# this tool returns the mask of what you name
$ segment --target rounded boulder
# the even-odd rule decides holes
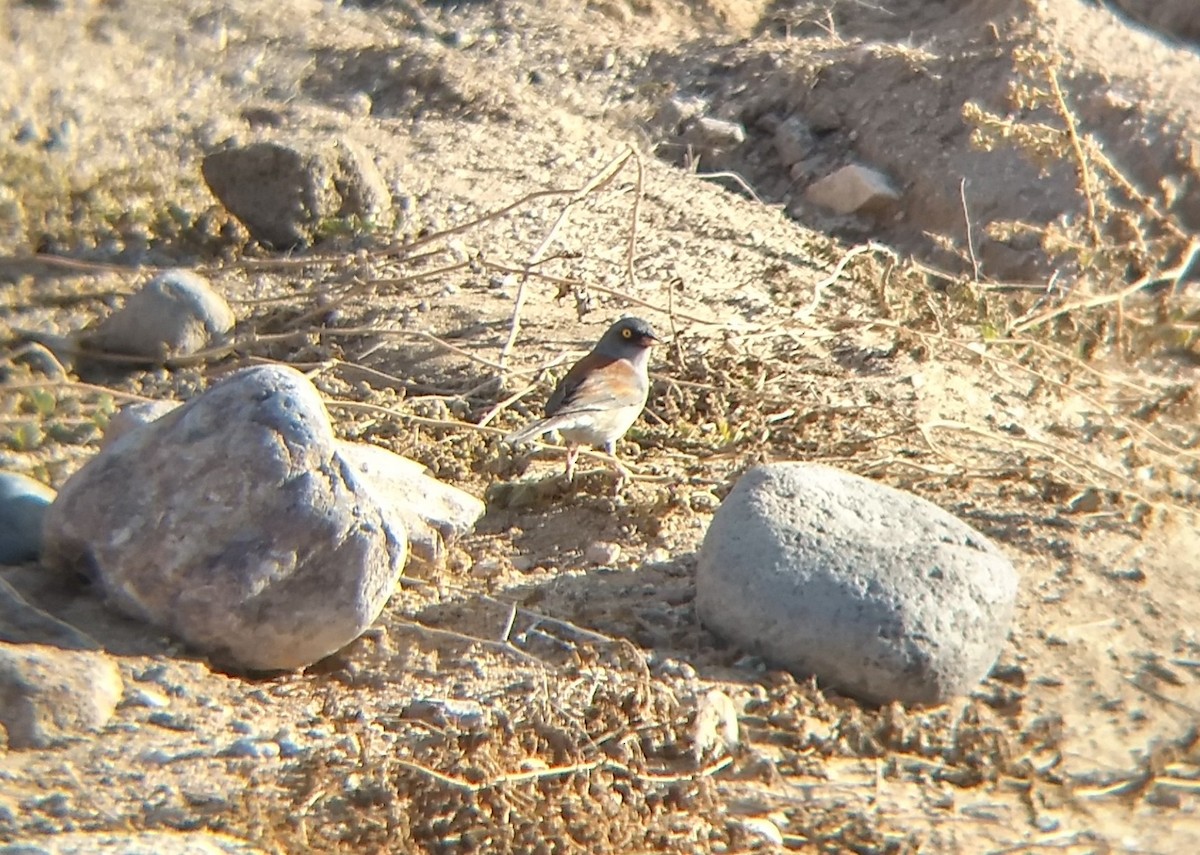
[[[741,478],[715,514],[701,548],[697,571],[696,607],[701,621],[719,636],[800,676],[814,676],[823,684],[871,703],[938,704],[970,691],[990,670],[1008,636],[1019,584],[1014,566],[990,540],[951,514],[914,495],[829,467],[799,463],[776,463],[754,467]]]

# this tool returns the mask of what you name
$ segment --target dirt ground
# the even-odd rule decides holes
[[[498,0],[492,2],[31,1],[0,4],[0,464],[58,485],[96,450],[99,431],[114,407],[137,396],[186,398],[237,366],[276,359],[308,370],[327,398],[339,432],[422,460],[440,477],[488,500],[488,515],[436,576],[406,580],[371,633],[307,672],[260,680],[216,672],[188,651],[30,566],[2,570],[29,599],[98,638],[123,669],[128,699],[98,737],[51,751],[0,750],[0,842],[70,830],[193,829],[229,832],[272,852],[473,851],[1200,852],[1200,596],[1195,378],[1200,311],[1189,255],[1200,220],[1200,61],[1192,19],[1126,3],[1138,26],[1105,3],[1064,0],[741,2],[737,0]],[[829,463],[914,491],[996,539],[1023,577],[1016,625],[995,670],[973,696],[936,710],[868,709],[726,647],[698,625],[692,608],[694,555],[718,501],[749,464],[786,458]],[[206,191],[198,164],[218,144],[299,133],[356,139],[375,156],[396,201],[396,223],[331,222],[316,247],[287,254],[257,247]],[[552,478],[561,456],[517,457],[497,437],[538,410],[560,369],[624,311],[639,312],[671,337],[656,359],[650,407],[619,450],[640,477],[618,498],[598,466],[570,490]],[[160,266],[197,268],[226,293],[239,319],[236,349],[213,360],[147,371],[62,374],[28,346],[29,331],[67,335],[105,315]],[[884,213],[832,218],[805,201],[807,182],[853,160],[887,172],[902,198]],[[673,96],[703,98],[711,115],[744,124],[744,144],[701,151],[661,118]],[[741,739],[731,751],[696,752],[698,711],[716,688],[741,709]],[[774,130],[794,114],[814,128],[811,152],[797,170],[780,163]],[[585,558],[596,543],[621,546],[610,568]]]

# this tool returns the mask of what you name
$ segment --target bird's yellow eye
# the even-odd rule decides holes
[[[622,329],[622,338],[628,339],[632,337],[632,330],[628,328]]]

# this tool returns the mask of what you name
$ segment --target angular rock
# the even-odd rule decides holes
[[[859,164],[850,164],[811,184],[805,192],[806,200],[839,215],[845,215],[865,211],[877,210],[899,200],[900,195],[892,186],[887,177],[878,171]]]
[[[237,372],[185,405],[114,440],[66,482],[45,519],[44,563],[49,567],[86,572],[120,610],[161,627],[225,664],[252,670],[294,669],[310,664],[349,643],[374,621],[392,592],[407,556],[407,539],[402,525],[385,514],[364,476],[340,457],[324,403],[306,376],[288,367],[260,366]]]
[[[30,604],[4,579],[0,576],[0,641],[16,644],[42,644],[64,649],[81,650],[98,650],[100,645],[81,631]]]
[[[43,516],[56,495],[53,489],[27,476],[12,472],[0,472],[0,564],[14,564],[36,560],[40,553],[42,537],[41,530]]]
[[[101,439],[101,447],[106,448],[122,436],[137,428],[155,421],[180,406],[182,402],[170,400],[136,402],[124,406],[111,417]]]
[[[58,833],[51,836],[19,841],[0,848],[0,855],[258,855],[265,851],[237,838],[214,832],[170,832],[149,831],[136,833],[82,832]]]
[[[0,642],[0,725],[6,732],[10,749],[47,748],[102,728],[110,719],[122,695],[123,686],[119,670],[114,662],[101,652],[66,651],[51,647],[29,644],[16,645]]]
[[[358,470],[368,482],[373,495],[388,518],[399,521],[408,533],[410,558],[432,565],[442,563],[447,547],[472,530],[487,508],[482,501],[431,476],[423,465],[379,447],[338,440],[336,453]],[[102,439],[105,447],[129,431],[156,420],[180,405],[175,400],[131,404],[123,408],[111,419]]]
[[[742,144],[746,138],[745,131],[740,123],[702,115],[688,123],[683,134],[683,139],[697,149],[705,151],[728,151]]]
[[[996,545],[957,518],[916,496],[828,467],[793,462],[755,466],[738,481],[715,515],[700,551],[696,581],[696,610],[703,623],[726,639],[801,676],[811,675],[845,693],[874,703],[936,704],[970,691],[989,671],[1007,638],[1015,605],[1018,574]]]
[[[661,105],[652,123],[667,133],[673,135],[677,135],[683,131],[685,124],[700,116],[704,115],[709,109],[708,103],[701,98],[693,96],[680,96],[676,95],[669,98]]]
[[[391,193],[373,160],[363,148],[344,137],[332,142],[314,139],[297,139],[289,141],[265,141],[214,152],[204,159],[201,173],[215,197],[259,240],[278,249],[312,242],[324,220],[343,217],[381,218],[391,210]]]
[[[774,146],[784,165],[790,167],[806,159],[813,151],[816,145],[816,140],[812,130],[803,118],[794,115],[781,122],[774,132],[773,137]]]
[[[89,350],[146,358],[153,361],[189,355],[225,342],[235,323],[234,314],[222,296],[215,291],[203,277],[186,270],[170,270],[157,275],[127,300],[123,307],[104,320],[94,329],[82,335],[79,341]]]
[[[423,465],[377,446],[342,441],[338,443],[337,452],[346,462],[355,467],[371,486],[372,494],[388,518],[397,520],[403,524],[408,533],[412,557],[428,564],[439,564],[444,560],[447,546],[471,531],[486,509],[482,501],[431,476]]]

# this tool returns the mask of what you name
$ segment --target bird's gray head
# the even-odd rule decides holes
[[[654,343],[660,340],[651,327],[645,320],[635,317],[625,317],[613,324],[603,335],[595,348],[595,352],[608,357],[622,359],[633,359],[640,355],[644,358]]]

